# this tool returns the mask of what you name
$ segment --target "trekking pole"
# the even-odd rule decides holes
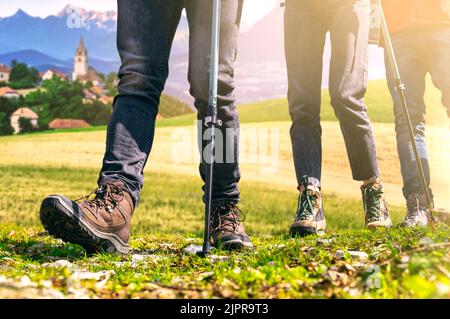
[[[218,77],[219,55],[220,20],[221,4],[221,0],[213,0],[212,19],[211,53],[210,77],[209,88],[209,97],[207,115],[205,119],[204,125],[211,131],[210,136],[210,152],[206,161],[207,169],[205,187],[205,220],[204,239],[202,251],[198,252],[198,255],[204,257],[208,255],[211,249],[210,238],[210,225],[212,197],[213,184],[215,141],[215,128],[221,125],[221,121],[217,119],[217,97]]]
[[[427,207],[431,212],[434,208],[434,203],[426,179],[422,163],[418,151],[413,128],[405,95],[406,87],[401,78],[392,43],[383,9],[381,0],[378,0],[378,5],[381,18],[381,28],[384,41],[384,45],[391,69],[394,74],[395,88],[398,93],[406,120],[409,135],[418,171],[420,183],[423,191],[427,199]]]

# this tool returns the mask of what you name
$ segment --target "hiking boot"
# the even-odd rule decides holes
[[[117,252],[123,254],[127,254],[129,250],[130,223],[134,208],[132,199],[124,183],[120,181],[101,185],[94,191],[90,194],[80,199],[73,201],[63,196],[57,195],[52,195],[44,199],[41,206],[40,213],[40,220],[44,227],[50,234],[67,242],[81,245],[88,253],[92,253],[101,251],[110,252]],[[90,198],[95,195],[93,199]]]
[[[380,182],[376,182],[365,186],[361,186],[362,196],[364,208],[365,216],[365,224],[366,228],[372,229],[382,227],[388,228],[392,226],[392,223],[389,214],[388,206],[384,196],[383,186]]]
[[[304,175],[302,185],[303,189],[299,197],[297,212],[294,218],[294,222],[290,227],[290,235],[293,237],[324,233],[326,226],[326,222],[323,210],[321,193],[319,183],[312,183],[308,177]]]
[[[407,196],[407,214],[404,221],[400,226],[403,227],[425,227],[429,225],[432,221],[431,214],[426,205],[427,200],[425,195],[423,194],[414,193]]]
[[[251,248],[254,246],[246,233],[242,223],[245,219],[245,216],[239,208],[238,209],[234,203],[226,203],[226,204],[213,208],[211,219],[211,236],[213,240],[213,243],[216,248],[227,250],[237,250],[245,248]]]

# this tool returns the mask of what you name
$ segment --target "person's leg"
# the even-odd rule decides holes
[[[99,187],[91,194],[75,202],[62,195],[52,195],[43,200],[40,211],[41,222],[49,233],[65,241],[81,245],[88,251],[95,252],[102,250],[113,252],[128,253],[132,214],[137,204],[143,183],[143,170],[152,145],[155,121],[158,110],[159,98],[168,74],[168,59],[171,45],[183,5],[183,0],[172,1],[158,0],[118,0],[118,47],[122,62],[119,74],[119,94],[115,100],[113,113],[108,126],[106,151],[98,183]],[[90,197],[95,194],[95,198]]]
[[[425,79],[427,71],[426,50],[424,47],[424,42],[415,30],[410,29],[394,34],[391,38],[401,78],[404,83],[406,88],[405,95],[409,112],[415,135],[415,139],[426,177],[429,184],[429,170],[426,141],[425,140],[425,103],[424,99],[425,89]],[[395,123],[397,143],[397,149],[400,161],[403,181],[403,191],[406,201],[407,211],[405,219],[401,226],[415,226],[418,224],[427,225],[426,200],[425,195],[421,189],[416,161],[414,155],[406,121],[400,98],[395,86],[394,74],[386,53],[385,52],[386,70],[386,74],[388,85],[394,104]]]
[[[223,122],[219,129],[221,133],[217,137],[223,136],[224,140],[218,141],[216,151],[217,157],[214,166],[214,175],[212,201],[214,207],[229,202],[237,203],[240,197],[238,186],[240,175],[238,160],[239,142],[239,122],[235,97],[234,69],[237,50],[237,45],[242,7],[242,0],[222,0],[219,57],[218,93],[217,107],[218,119]],[[201,155],[208,143],[208,139],[204,135],[207,128],[204,124],[204,120],[207,114],[209,93],[210,57],[211,47],[211,24],[212,0],[190,0],[186,2],[186,7],[190,30],[189,61],[188,77],[190,85],[190,92],[195,100],[195,106],[198,111],[197,118],[201,127],[201,134],[199,131],[199,143],[202,139]],[[206,178],[206,159],[202,155],[199,170],[204,182]]]
[[[173,1],[157,0],[148,1],[140,0],[132,1],[118,0],[118,32],[117,36],[118,48],[121,59],[121,67],[119,73],[118,95],[115,99],[113,112],[108,125],[106,150],[99,179],[99,184],[117,180],[122,180],[131,192],[135,206],[138,202],[140,193],[143,186],[143,170],[152,146],[154,134],[155,121],[158,111],[160,96],[168,75],[168,62],[172,41],[179,22],[184,1],[178,0]]]
[[[426,45],[425,45],[428,61],[428,70],[432,78],[433,84],[442,92],[442,104],[445,108],[450,119],[450,73],[448,70],[450,63],[450,26],[443,26],[431,30],[425,33]],[[420,201],[420,209],[423,210],[424,204]],[[430,217],[428,213],[427,215],[428,219],[425,221],[429,223]]]
[[[239,136],[239,123],[234,92],[234,67],[237,51],[237,45],[243,0],[222,0],[219,57],[218,94],[217,106],[218,118],[222,123],[216,136],[216,144],[212,200],[211,233],[215,246],[225,249],[239,249],[253,246],[242,224],[242,213],[236,206],[240,198],[238,186],[240,175],[238,160]],[[195,100],[195,105],[198,111],[199,146],[201,146],[201,162],[199,167],[200,175],[205,183],[208,155],[208,138],[204,121],[207,114],[209,94],[210,56],[211,51],[212,1],[208,0],[187,0],[186,8],[190,30],[189,61],[189,68],[188,77],[190,85],[190,92]]]
[[[401,78],[405,85],[406,89],[405,94],[408,108],[415,135],[415,140],[428,182],[429,182],[429,167],[427,157],[427,149],[425,139],[425,114],[426,110],[424,98],[425,90],[425,79],[427,72],[426,52],[419,43],[420,39],[415,30],[409,30],[392,35],[392,42]],[[401,166],[401,170],[403,181],[403,193],[406,199],[412,193],[417,193],[420,189],[420,184],[417,166],[413,152],[405,116],[402,107],[400,98],[395,86],[394,76],[392,68],[386,55],[386,74],[389,88],[394,104],[395,123],[397,142],[397,148]]]
[[[371,123],[369,119],[364,99],[367,87],[368,65],[368,56],[369,4],[369,0],[341,0],[336,2],[335,11],[331,24],[330,31],[332,50],[329,84],[331,102],[341,127],[354,180],[365,181],[379,176],[374,138]]]
[[[297,182],[300,187],[305,175],[320,182],[321,176],[322,154],[320,116],[323,57],[326,31],[326,25],[322,16],[326,13],[320,11],[321,6],[314,1],[287,1],[285,12],[285,51],[288,79],[288,96],[289,110],[292,121],[290,132]]]
[[[330,71],[329,87],[332,105],[338,118],[343,135],[354,180],[363,181],[362,189],[365,207],[367,227],[390,226],[387,207],[384,199],[382,186],[378,181],[379,173],[373,131],[364,100],[367,87],[368,65],[368,43],[370,7],[370,0],[340,0],[332,2],[334,13],[331,21],[330,32],[332,47],[332,53]]]
[[[285,49],[288,79],[288,96],[289,110],[292,121],[290,132],[298,188],[300,192],[296,214],[289,230],[291,236],[302,236],[325,231],[326,225],[322,204],[320,186],[322,158],[320,115],[323,54],[325,42],[327,14],[328,8],[317,1],[287,1],[285,12]]]
[[[450,117],[450,72],[448,72],[450,64],[450,27],[447,26],[433,30],[429,35],[428,40],[430,44],[428,51],[429,70],[434,84],[442,93],[442,105],[446,108],[448,116]]]

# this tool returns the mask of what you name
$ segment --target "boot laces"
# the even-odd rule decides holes
[[[218,225],[211,230],[213,231],[222,230],[230,230],[236,232],[241,222],[245,221],[245,214],[235,205],[231,203],[226,204],[222,205],[215,208],[212,216],[213,220],[213,225],[216,224]]]
[[[117,186],[113,184],[103,184],[89,194],[76,200],[77,201],[83,201],[87,203],[90,207],[97,210],[105,208],[106,212],[112,213],[115,207],[121,202],[124,197],[123,190]],[[94,198],[90,200],[91,196],[95,194]]]
[[[416,195],[411,199],[408,202],[408,209],[406,219],[409,220],[414,220],[419,216],[420,212],[420,205],[419,196],[418,194],[414,194]]]
[[[318,196],[317,192],[308,189],[308,178],[309,177],[305,176],[302,183],[304,187],[304,190],[299,198],[298,205],[297,213],[295,219],[296,220],[308,220],[314,217],[314,209],[318,204]]]
[[[363,189],[363,199],[364,209],[367,215],[368,221],[376,221],[380,218],[381,210],[381,206],[383,195],[383,190],[380,188],[376,188],[371,185]]]

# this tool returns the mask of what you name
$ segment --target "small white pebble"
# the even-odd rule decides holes
[[[197,254],[197,253],[202,251],[202,246],[192,244],[184,248],[184,252],[188,253],[189,254],[193,255]]]

